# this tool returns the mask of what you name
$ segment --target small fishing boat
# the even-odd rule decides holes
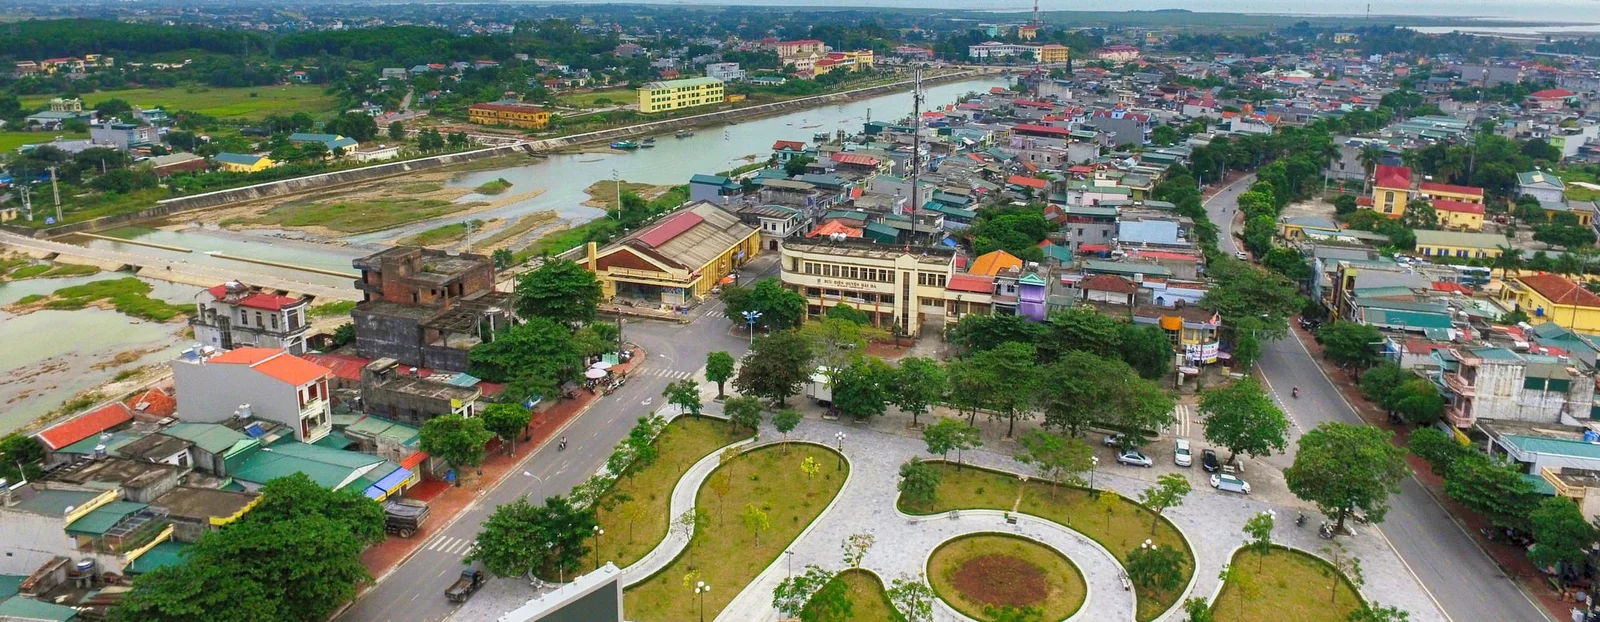
[[[813,135],[813,140],[821,142],[825,142],[830,140],[833,136],[828,132],[818,132]]]
[[[638,148],[639,144],[630,140],[624,140],[611,143],[610,147],[614,149],[623,150],[633,150]]]
[[[647,137],[641,142],[640,146],[644,148],[653,148],[655,145],[655,138],[651,137]]]
[[[680,139],[689,137],[694,135],[694,131],[685,129],[686,130],[680,130],[675,133],[675,137]]]

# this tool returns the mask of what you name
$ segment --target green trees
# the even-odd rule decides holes
[[[745,527],[753,532],[754,547],[759,548],[759,534],[771,528],[769,515],[754,503],[747,504],[740,516],[741,520]]]
[[[886,593],[891,603],[906,622],[932,622],[934,593],[922,575],[915,577],[898,577],[893,580]]]
[[[707,354],[706,369],[705,373],[708,380],[717,383],[718,393],[717,399],[723,399],[725,395],[725,383],[733,377],[735,361],[731,355],[725,351],[715,351]]]
[[[958,451],[958,466],[961,461],[961,452],[979,447],[982,443],[978,429],[958,419],[950,418],[941,418],[938,422],[923,429],[923,437],[929,453],[940,455],[942,459],[947,460],[949,451]]]
[[[404,142],[407,135],[404,122],[397,120],[390,123],[387,128],[387,132],[390,140],[397,142]]]
[[[430,454],[441,458],[454,469],[481,464],[491,433],[485,429],[483,420],[478,418],[468,418],[452,414],[433,418],[425,423],[419,432],[420,448]],[[456,485],[460,487],[462,477],[458,471],[455,479]]]
[[[546,318],[562,324],[572,325],[594,320],[601,294],[601,285],[593,274],[575,262],[557,259],[549,259],[538,269],[526,273],[519,277],[514,289],[517,311],[522,318]]]
[[[786,175],[792,177],[801,175],[805,173],[807,166],[815,162],[815,159],[808,156],[795,156],[785,162],[783,168]]]
[[[799,616],[805,609],[812,596],[832,581],[834,574],[814,564],[806,566],[800,574],[783,580],[774,590],[773,607],[787,617]]]
[[[1325,356],[1342,367],[1352,367],[1358,370],[1367,369],[1382,359],[1379,348],[1384,337],[1376,327],[1348,321],[1340,321],[1319,329],[1317,336],[1324,347]]]
[[[798,293],[785,289],[776,278],[767,278],[759,281],[749,288],[735,286],[725,287],[719,297],[725,303],[728,317],[737,322],[743,322],[741,315],[747,311],[753,311],[761,314],[756,323],[756,327],[771,330],[781,330],[799,327],[806,314],[806,299]]]
[[[676,406],[698,419],[701,414],[702,402],[700,396],[698,384],[692,380],[687,379],[667,384],[662,394],[669,404]]]
[[[1208,264],[1209,275],[1214,279],[1213,286],[1201,301],[1200,306],[1220,313],[1224,325],[1233,327],[1236,333],[1253,330],[1259,331],[1261,338],[1272,339],[1287,336],[1287,319],[1299,312],[1303,305],[1295,285],[1283,277],[1260,269],[1239,260],[1223,257]]]
[[[366,546],[383,538],[383,513],[376,503],[354,492],[326,490],[299,474],[269,482],[262,489],[262,502],[243,519],[205,536],[189,548],[183,562],[139,577],[130,591],[109,615],[116,622],[182,622],[196,619],[238,621],[266,619],[307,622],[326,619],[335,609],[354,598],[357,588],[371,579],[358,557]]]
[[[1412,432],[1408,444],[1409,451],[1428,462],[1435,476],[1445,477],[1451,472],[1456,462],[1468,458],[1476,453],[1471,447],[1460,444],[1450,434],[1431,427],[1417,429]]]
[[[556,495],[547,498],[542,506],[530,503],[524,498],[497,507],[480,530],[475,545],[464,559],[464,563],[481,562],[487,571],[497,576],[508,577],[529,573],[564,573],[577,567],[582,558],[589,552],[588,543],[596,523],[592,508],[577,508],[568,497]]]
[[[764,398],[779,406],[783,405],[789,396],[797,394],[810,379],[813,370],[811,366],[812,354],[810,343],[793,331],[781,331],[759,340],[754,345],[734,380],[734,385],[742,394]]]
[[[1437,421],[1443,412],[1444,404],[1443,398],[1432,382],[1394,364],[1385,362],[1363,373],[1360,384],[1363,395],[1384,408],[1391,415],[1397,414],[1413,424],[1422,425]]]
[[[1165,545],[1153,545],[1147,540],[1144,545],[1129,552],[1126,556],[1125,566],[1128,577],[1136,585],[1142,588],[1165,591],[1175,590],[1180,586],[1183,578],[1184,553],[1176,548]]]
[[[1159,525],[1160,517],[1166,509],[1180,505],[1192,489],[1187,476],[1181,473],[1168,473],[1158,477],[1155,485],[1144,490],[1140,495],[1140,502],[1151,509],[1154,513],[1151,531],[1153,536]]]
[[[835,372],[831,379],[833,404],[843,414],[859,421],[884,414],[891,398],[890,387],[894,371],[879,359],[868,357],[859,360]]]
[[[907,357],[900,362],[899,368],[894,371],[887,383],[892,403],[902,411],[913,415],[913,427],[918,425],[918,417],[928,411],[934,403],[945,394],[947,379],[944,369],[933,359],[922,357]]]
[[[938,487],[942,481],[943,473],[916,457],[901,465],[899,470],[900,478],[898,489],[909,505],[924,508],[929,508],[936,499]]]
[[[1175,359],[1172,344],[1163,330],[1156,326],[1134,324],[1130,322],[1124,322],[1119,324],[1120,344],[1117,355],[1142,377],[1148,380],[1159,380],[1172,374]]]
[[[1409,622],[1409,612],[1394,607],[1379,607],[1368,605],[1353,611],[1348,618],[1348,622]]]
[[[1262,266],[1271,271],[1280,275],[1297,284],[1307,283],[1313,274],[1312,268],[1300,252],[1291,248],[1273,248],[1260,258]]]
[[[867,312],[862,311],[844,303],[840,303],[828,308],[824,314],[824,318],[842,320],[861,326],[870,325],[871,319]]]
[[[489,381],[510,383],[525,378],[546,379],[550,385],[575,378],[581,366],[581,357],[570,331],[564,326],[546,318],[534,317],[519,325],[506,328],[496,333],[493,341],[474,347],[469,354],[469,373]]]
[[[495,436],[500,438],[507,446],[507,453],[511,454],[515,452],[514,446],[517,436],[525,432],[532,416],[528,409],[517,403],[491,403],[484,411],[482,417],[484,427]]]
[[[1533,536],[1536,542],[1529,551],[1529,559],[1542,568],[1554,567],[1558,564],[1581,567],[1591,546],[1596,540],[1596,531],[1575,503],[1568,499],[1557,496],[1543,499],[1528,517]]]
[[[1445,491],[1448,496],[1465,507],[1486,517],[1495,525],[1503,528],[1526,529],[1530,511],[1539,499],[1532,484],[1525,479],[1514,465],[1500,463],[1474,450],[1454,460],[1445,478]]]
[[[1274,451],[1283,452],[1287,441],[1288,421],[1284,414],[1267,395],[1259,383],[1253,378],[1247,377],[1233,384],[1203,391],[1198,411],[1205,415],[1204,436],[1208,441],[1228,449],[1230,453],[1226,461],[1231,463],[1239,452],[1254,457],[1269,455]]]
[[[799,424],[802,419],[802,415],[797,411],[790,409],[785,409],[774,414],[772,421],[774,428],[781,433],[786,441],[788,433],[794,429]]]
[[[1329,422],[1307,432],[1301,437],[1294,464],[1284,472],[1288,489],[1301,499],[1315,503],[1324,515],[1336,521],[1336,531],[1342,530],[1345,519],[1352,510],[1361,509],[1373,523],[1381,522],[1388,509],[1388,498],[1398,490],[1399,482],[1407,473],[1401,449],[1390,444],[1391,433],[1379,428]]]
[[[1271,535],[1275,527],[1275,516],[1269,511],[1264,511],[1253,516],[1248,520],[1242,529],[1251,539],[1247,542],[1247,547],[1255,551],[1258,555],[1258,569],[1264,566],[1265,557],[1271,551],[1272,545]]]
[[[1008,421],[1007,436],[1014,434],[1015,421],[1028,417],[1028,406],[1037,383],[1038,376],[1037,369],[1034,365],[1034,349],[1032,345],[1020,343],[1005,343],[996,348],[971,355],[965,362],[982,371],[984,375],[997,381],[985,388],[982,394],[984,403]]]
[[[730,426],[734,428],[743,427],[753,431],[757,429],[761,420],[761,405],[758,399],[753,397],[741,396],[727,399],[724,405],[724,412],[729,418]]]
[[[42,472],[38,464],[45,455],[43,447],[31,437],[17,433],[10,433],[0,440],[0,476],[12,482],[35,478]]]
[[[1079,438],[1065,438],[1043,430],[1035,429],[1023,435],[1020,440],[1021,450],[1013,456],[1015,460],[1034,467],[1039,475],[1050,482],[1052,500],[1059,484],[1064,482],[1070,485],[1078,485],[1082,483],[1081,473],[1092,468],[1093,450]]]

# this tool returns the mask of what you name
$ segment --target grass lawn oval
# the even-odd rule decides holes
[[[907,514],[928,515],[967,509],[991,509],[1024,513],[1057,523],[1093,539],[1124,564],[1128,553],[1138,548],[1145,539],[1177,548],[1185,554],[1183,585],[1187,585],[1194,573],[1193,552],[1184,537],[1172,523],[1124,496],[1108,510],[1086,489],[1067,486],[1054,487],[1038,478],[1024,484],[1016,475],[967,465],[958,469],[954,463],[937,464],[943,476],[935,501],[928,507],[913,506],[900,499],[896,501],[899,509]],[[1140,589],[1135,590],[1138,622],[1148,622],[1175,606],[1184,588],[1170,591]]]
[[[904,617],[891,605],[884,585],[877,575],[869,571],[857,568],[842,570],[829,583],[843,583],[847,591],[847,597],[851,605],[850,615],[846,617],[837,617],[830,612],[826,613],[812,611],[809,605],[801,618],[815,622],[843,622],[847,620],[854,622],[904,622]]]
[[[831,448],[807,443],[780,443],[751,449],[713,471],[698,490],[695,506],[709,515],[709,525],[693,537],[688,548],[661,571],[624,591],[625,607],[634,622],[692,622],[700,619],[700,600],[695,598],[694,587],[700,581],[713,587],[704,599],[705,619],[714,618],[736,595],[767,567],[825,510],[842,488],[849,474],[848,462],[839,467],[841,456]],[[768,528],[757,537],[741,517],[748,506],[766,513]],[[802,467],[809,461],[818,466],[815,476],[807,476]]]
[[[1362,600],[1353,585],[1327,561],[1304,552],[1275,546],[1265,557],[1244,548],[1237,551],[1230,562],[1237,576],[1224,585],[1212,607],[1215,622],[1344,622],[1354,610],[1361,606]]]
[[[1028,539],[1001,533],[977,533],[958,537],[947,541],[934,550],[927,563],[927,576],[936,595],[964,615],[982,621],[995,620],[994,611],[1007,607],[1020,610],[1032,609],[1045,621],[1062,621],[1078,611],[1086,600],[1087,586],[1081,572],[1068,558],[1050,547]]]

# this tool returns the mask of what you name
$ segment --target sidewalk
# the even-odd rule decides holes
[[[602,397],[580,389],[578,398],[559,402],[544,412],[536,413],[528,426],[527,440],[516,443],[514,454],[507,454],[498,439],[490,441],[483,464],[476,471],[482,474],[468,476],[459,487],[438,480],[426,480],[409,490],[405,496],[429,502],[431,517],[412,538],[389,537],[364,551],[361,556],[362,563],[377,581],[402,564],[437,532],[444,529],[476,499],[495,487],[524,460],[552,439],[567,422],[581,414]],[[631,361],[613,367],[619,373],[627,373],[648,355],[637,347]]]
[[[1529,561],[1523,548],[1510,544],[1493,542],[1486,539],[1479,530],[1491,526],[1489,521],[1450,499],[1444,492],[1443,478],[1435,475],[1427,462],[1407,452],[1407,460],[1416,478],[1427,492],[1449,513],[1451,517],[1505,574],[1516,579],[1525,593],[1537,600],[1544,609],[1557,620],[1569,618],[1572,603],[1564,602],[1560,593],[1552,589],[1544,574]],[[1390,424],[1385,413],[1361,394],[1357,381],[1324,357],[1322,348],[1308,332],[1292,324],[1290,331],[1311,353],[1318,364],[1365,422],[1369,425],[1391,431],[1394,435],[1392,442],[1403,449],[1408,446],[1411,429],[1407,426]]]

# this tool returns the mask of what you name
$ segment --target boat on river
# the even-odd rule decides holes
[[[639,148],[639,144],[630,140],[624,140],[611,143],[610,147],[614,149],[630,151]]]
[[[694,131],[685,129],[686,130],[680,130],[675,133],[675,137],[680,139],[689,137],[694,135]]]
[[[644,148],[653,148],[655,145],[655,137],[647,137],[641,142],[640,146]]]

